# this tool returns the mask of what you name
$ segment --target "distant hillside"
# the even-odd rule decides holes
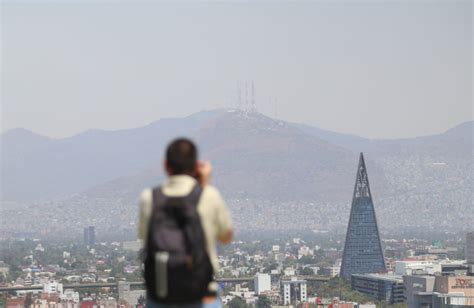
[[[370,139],[364,138],[356,135],[339,133],[322,129],[312,126],[304,124],[295,123],[291,123],[290,125],[308,134],[309,135],[314,136],[326,141],[357,152],[364,151],[369,151],[374,149],[376,142]]]
[[[326,141],[357,152],[372,152],[378,155],[398,155],[404,153],[411,155],[421,152],[429,152],[429,155],[436,155],[449,159],[457,157],[463,159],[471,155],[474,147],[473,141],[474,129],[474,121],[469,121],[456,126],[441,134],[413,138],[395,139],[391,140],[375,139],[370,139],[348,134],[342,134],[318,128],[303,124],[298,124],[292,123],[291,125],[310,135],[314,136]]]
[[[199,145],[202,158],[211,160],[215,169],[214,181],[229,198],[284,200],[303,200],[320,199],[337,195],[341,185],[348,187],[352,186],[353,158],[358,156],[349,150],[332,144],[305,133],[282,121],[277,121],[260,114],[248,114],[236,111],[225,113],[206,122],[190,135]],[[163,173],[160,158],[148,167],[128,177],[122,177],[86,192],[90,196],[119,196],[132,201],[144,187],[157,184]]]
[[[356,136],[335,133],[308,126],[276,120],[260,114],[229,110],[202,111],[185,118],[164,119],[136,129],[112,131],[91,130],[73,137],[58,140],[46,138],[24,130],[9,131],[1,136],[3,158],[1,164],[4,201],[25,203],[31,213],[55,212],[58,220],[78,229],[89,223],[106,226],[108,231],[133,229],[137,213],[136,201],[141,190],[145,187],[158,184],[163,179],[162,158],[165,145],[175,136],[189,136],[196,140],[200,148],[202,158],[211,160],[215,168],[214,181],[228,201],[237,226],[246,229],[274,229],[323,228],[343,230],[347,221],[359,151],[364,151],[379,224],[383,230],[411,227],[429,228],[460,229],[474,221],[473,204],[473,122],[467,122],[438,135],[398,140],[371,140]],[[34,225],[40,230],[52,232],[46,216],[43,225]],[[4,215],[20,215],[13,208]],[[5,228],[22,228],[17,224]],[[30,200],[45,200],[33,204]]]
[[[2,150],[1,173],[3,194],[1,200],[10,201],[29,201],[49,198],[82,191],[121,176],[129,174],[162,157],[163,148],[168,141],[175,136],[191,134],[204,122],[222,113],[222,111],[211,111],[198,113],[185,118],[171,119],[163,119],[140,128],[114,131],[90,130],[75,136],[63,139],[54,139],[44,138],[22,129],[11,130],[1,135]]]

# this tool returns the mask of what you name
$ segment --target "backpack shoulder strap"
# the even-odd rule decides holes
[[[152,192],[151,209],[148,219],[147,241],[149,240],[150,232],[152,227],[153,221],[157,211],[158,207],[163,205],[166,201],[166,196],[163,194],[161,185],[156,187],[152,188]]]
[[[152,192],[151,207],[150,213],[148,219],[148,223],[146,237],[144,241],[143,258],[144,261],[146,258],[150,240],[153,221],[156,214],[156,213],[158,206],[163,205],[165,202],[166,197],[162,192],[162,187],[160,186],[156,186],[151,189]]]
[[[158,186],[152,189],[152,212],[154,212],[156,207],[164,204],[167,198],[163,193],[162,191],[162,187],[160,186]]]
[[[196,207],[197,207],[198,204],[202,193],[203,189],[199,183],[196,183],[195,185],[189,194],[185,197],[187,200],[188,201]]]

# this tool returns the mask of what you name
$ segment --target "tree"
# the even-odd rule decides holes
[[[301,269],[300,272],[301,275],[314,275],[314,271],[310,268],[309,267],[305,267]]]
[[[247,306],[244,300],[241,298],[237,296],[236,295],[228,304],[228,306],[231,308],[246,308]]]
[[[313,264],[317,261],[316,260],[313,256],[302,256],[299,260],[298,258],[298,263],[303,264]]]
[[[140,295],[137,300],[137,303],[142,306],[145,306],[146,302],[146,300],[145,296],[141,295]]]
[[[316,293],[321,297],[327,297],[329,298],[334,297],[338,297],[342,300],[360,302],[364,303],[365,302],[372,302],[375,300],[369,296],[353,290],[352,291],[350,282],[345,280],[341,278],[334,278],[323,284],[318,288],[317,287]]]
[[[0,307],[6,307],[6,294],[0,294]]]
[[[264,270],[263,268],[263,272],[268,273],[269,273],[273,270],[277,269],[278,268],[278,264],[274,262],[270,263],[267,263],[263,264]]]
[[[256,304],[257,308],[271,308],[272,303],[270,299],[266,296],[264,295],[259,295],[258,299]]]

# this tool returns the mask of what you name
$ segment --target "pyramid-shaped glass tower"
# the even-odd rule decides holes
[[[374,207],[370,190],[369,183],[363,153],[360,156],[355,185],[351,209],[344,250],[340,276],[349,280],[352,274],[377,273],[386,271],[385,263],[377,223]]]

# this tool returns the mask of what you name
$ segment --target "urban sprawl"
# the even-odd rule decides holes
[[[450,234],[447,238],[438,240],[420,237],[381,238],[378,227],[363,156],[361,153],[347,231],[345,237],[325,231],[314,230],[295,237],[288,231],[277,233],[272,236],[242,236],[227,246],[218,248],[220,270],[216,274],[216,279],[220,286],[220,297],[225,305],[232,308],[289,306],[346,308],[405,307],[411,308],[474,307],[474,232],[463,234]],[[82,240],[77,242],[38,239],[34,237],[10,239],[0,239],[0,307],[32,307],[37,308],[82,307],[146,307],[141,254],[143,243],[139,241],[109,241],[96,236],[95,226],[87,226],[83,231]]]

